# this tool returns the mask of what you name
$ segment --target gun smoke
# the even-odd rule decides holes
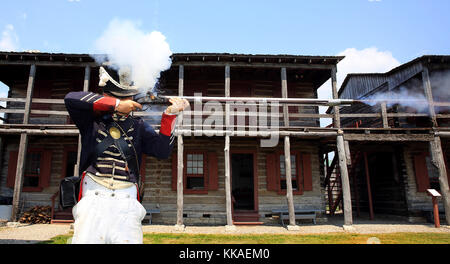
[[[424,85],[421,79],[413,79],[396,89],[389,91],[374,94],[360,99],[367,100],[367,104],[373,106],[383,101],[386,101],[387,106],[390,107],[397,105],[406,108],[413,109],[419,113],[428,113],[428,108],[427,99],[425,93]],[[431,73],[430,78],[431,88],[433,96],[433,100],[437,102],[447,102],[450,94],[450,71],[440,71]],[[449,107],[436,107],[436,113],[448,112],[450,109]]]
[[[125,20],[114,19],[109,24],[107,28],[99,38],[95,41],[95,50],[100,54],[105,54],[93,56],[99,64],[108,61],[115,70],[129,70],[131,75],[131,80],[144,94],[150,91],[157,93],[154,90],[162,72],[170,68],[172,62],[171,59],[172,52],[169,45],[166,41],[166,37],[161,32],[155,31],[148,33],[138,28],[138,24],[131,21]]]

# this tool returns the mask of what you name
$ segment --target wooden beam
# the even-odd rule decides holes
[[[184,166],[184,151],[183,136],[179,135],[177,139],[178,148],[177,149],[177,158],[178,156],[177,165],[177,226],[183,226],[183,212],[184,202],[183,198],[184,194],[183,178]]]
[[[349,142],[348,140],[344,140],[345,153],[347,161],[347,165],[352,165],[352,162],[350,150]]]
[[[12,220],[17,222],[19,215],[19,207],[21,195],[23,187],[23,181],[26,163],[26,157],[28,146],[28,137],[27,133],[21,133],[18,156],[14,189],[13,197],[12,214]],[[28,81],[26,97],[24,116],[23,120],[23,124],[28,124],[29,122],[31,106],[31,103],[33,95],[34,86],[36,71],[36,65],[30,65],[30,71]]]
[[[227,130],[227,133],[225,137],[224,157],[225,165],[225,183],[226,205],[226,210],[227,226],[230,227],[234,226],[233,222],[232,209],[232,202],[231,191],[232,193],[231,184],[231,177],[230,144],[230,136],[228,133],[230,122],[230,105],[227,103],[225,106],[225,122]],[[230,97],[231,92],[230,91],[231,87],[230,86],[230,66],[228,63],[225,67],[225,97]]]
[[[382,120],[383,128],[389,128],[387,114],[387,106],[385,102],[382,102],[381,105],[381,110]]]
[[[285,69],[284,66],[281,70],[281,84],[282,92],[281,90],[282,96],[282,98],[288,98],[287,76],[287,74],[286,67]],[[285,127],[289,127],[289,114],[288,107],[289,106],[285,105],[283,107],[283,117],[284,125]]]
[[[425,95],[428,101],[430,115],[433,126],[434,127],[438,127],[434,105],[432,91],[431,87],[431,83],[427,66],[423,65],[422,78]]]
[[[339,99],[339,97],[337,87],[337,70],[336,66],[333,66],[331,69],[331,77],[332,91],[333,99]],[[340,110],[339,106],[334,106],[334,127],[336,128],[340,128],[341,125],[340,120]]]
[[[184,225],[183,213],[184,209],[184,182],[183,184],[184,176],[184,148],[183,135],[181,134],[177,136],[177,145],[178,143],[177,152],[177,210],[177,226],[183,227]],[[180,64],[179,69],[179,85],[178,83],[179,96],[183,96],[184,90],[184,66]],[[181,125],[182,123],[182,114],[178,118]]]
[[[179,61],[172,64],[173,66],[177,66],[183,63],[185,66],[200,67],[223,67],[227,65],[230,65],[234,67],[255,68],[273,68],[275,69],[280,68],[305,69],[317,69],[326,70],[330,69],[335,66],[333,65],[309,64],[302,64],[280,63],[262,63],[254,62],[250,63],[246,62],[237,62],[215,61],[209,61],[205,62],[201,61]]]
[[[56,136],[78,136],[79,134],[79,130],[77,129],[33,129],[5,128],[0,128],[0,134],[10,134],[10,135],[26,133],[28,135],[37,135]]]
[[[370,219],[373,220],[374,218],[374,213],[371,188],[370,180],[370,176],[368,160],[367,153],[365,150],[363,154],[364,156],[365,171],[366,177],[366,182],[368,198],[369,206],[369,211]]]
[[[293,197],[292,177],[291,164],[291,157],[290,144],[290,140],[289,136],[286,136],[284,142],[285,165],[286,183],[286,196],[288,205],[289,219],[290,226],[296,226],[295,217],[295,213]]]
[[[353,224],[352,213],[351,191],[350,188],[348,172],[346,157],[345,152],[344,138],[342,134],[337,136],[337,148],[339,163],[341,178],[344,209],[344,221],[345,225],[349,226]]]
[[[31,65],[30,70],[28,81],[27,94],[26,93],[25,109],[23,123],[24,124],[28,124],[29,122],[31,106],[32,99],[33,95],[34,85],[36,70],[36,65]]]
[[[430,147],[433,164],[438,168],[439,173],[439,177],[440,189],[442,197],[445,213],[446,220],[448,225],[450,225],[450,192],[448,180],[447,169],[445,165],[445,161],[442,149],[441,141],[439,136],[435,136],[434,141],[430,141]]]
[[[226,134],[225,139],[224,157],[225,163],[225,183],[226,205],[226,212],[227,226],[233,226],[232,210],[231,185],[231,167],[230,162],[231,164],[230,157],[230,136]]]
[[[348,133],[344,134],[344,139],[348,141],[370,141],[391,142],[417,142],[432,141],[433,139],[433,135],[427,134],[351,134]]]

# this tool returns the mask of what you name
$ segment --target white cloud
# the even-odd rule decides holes
[[[336,55],[339,56],[346,56],[337,66],[337,77],[338,89],[339,89],[348,73],[384,73],[400,65],[399,61],[393,57],[392,53],[388,51],[380,51],[374,47],[373,47],[360,50],[353,48],[349,48]],[[318,93],[319,98],[332,98],[331,87],[331,82],[329,81],[319,88]]]
[[[18,38],[15,32],[14,27],[13,25],[9,24],[7,25],[6,25],[1,34],[0,39],[0,50],[5,51],[16,51],[18,46]]]
[[[385,73],[400,65],[400,61],[396,60],[390,51],[380,51],[375,47],[360,50],[353,48],[349,48],[336,55],[339,56],[346,56],[337,66],[337,88],[339,90],[348,73]],[[332,99],[332,93],[331,80],[329,80],[318,89],[318,98],[323,99]],[[330,124],[331,119],[321,119],[321,124],[322,126]],[[327,108],[323,107],[319,107],[320,113],[324,113]]]

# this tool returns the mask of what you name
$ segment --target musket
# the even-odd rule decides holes
[[[136,100],[139,103],[143,105],[170,105],[170,99],[176,97],[188,100],[190,102],[221,102],[225,103],[229,102],[238,103],[262,103],[295,104],[317,106],[349,106],[357,104],[363,104],[374,105],[380,103],[400,104],[401,102],[416,103],[426,103],[426,100],[416,99],[406,99],[402,100],[396,99],[365,99],[361,100],[351,99],[327,99],[305,98],[271,98],[249,97],[215,97],[193,96],[168,96],[147,94],[147,95]]]

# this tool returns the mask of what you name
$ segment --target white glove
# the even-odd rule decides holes
[[[166,109],[165,113],[167,114],[176,115],[183,111],[188,107],[190,106],[189,102],[185,99],[177,98],[179,97],[174,97],[169,100],[170,103],[173,103]]]

